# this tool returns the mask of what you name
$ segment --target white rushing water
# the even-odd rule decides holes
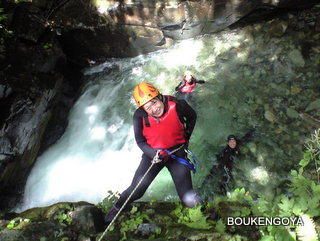
[[[86,70],[85,74],[89,80],[88,84],[84,87],[83,93],[70,112],[67,130],[57,143],[48,149],[43,155],[39,157],[27,181],[23,203],[17,210],[21,211],[32,207],[49,205],[61,201],[85,201],[97,203],[107,196],[109,190],[116,192],[121,192],[128,186],[139,163],[142,153],[135,143],[132,122],[132,117],[135,107],[131,96],[133,87],[141,81],[150,81],[159,87],[162,92],[170,94],[177,82],[171,83],[173,75],[168,74],[170,70],[195,64],[197,55],[203,46],[200,40],[187,40],[168,51],[161,51],[151,54],[130,59],[114,60]],[[170,176],[164,173],[158,179],[152,186],[161,186],[173,191],[166,191],[168,197],[174,197],[175,193]],[[103,69],[116,66],[117,70],[108,73]],[[152,187],[147,192],[152,193]]]
[[[85,201],[97,203],[107,196],[109,191],[121,193],[130,183],[140,160],[142,152],[135,143],[132,125],[132,117],[136,108],[132,99],[132,89],[138,82],[145,81],[152,83],[164,94],[174,94],[174,89],[179,82],[177,77],[187,70],[191,70],[199,80],[206,80],[205,84],[197,86],[193,99],[192,107],[197,111],[198,120],[190,142],[190,148],[199,158],[200,163],[197,173],[193,177],[195,189],[199,187],[213,165],[215,155],[225,146],[225,138],[231,134],[242,136],[253,126],[257,126],[257,134],[254,141],[241,148],[248,158],[238,163],[240,171],[236,172],[237,185],[247,188],[251,192],[262,193],[277,186],[280,171],[287,175],[282,165],[287,166],[287,162],[278,160],[297,160],[302,152],[296,144],[303,134],[296,132],[293,136],[296,127],[285,119],[273,116],[279,102],[288,100],[288,89],[303,84],[298,77],[294,84],[285,71],[278,71],[284,60],[290,71],[294,68],[294,63],[287,55],[287,40],[283,40],[280,45],[279,39],[255,38],[246,29],[222,32],[213,36],[204,36],[200,38],[182,41],[166,50],[127,59],[114,59],[86,70],[87,81],[80,97],[70,112],[66,131],[60,140],[39,157],[27,181],[23,203],[15,210],[19,211],[38,206],[43,206],[62,201]],[[177,196],[170,174],[165,168],[153,182],[144,196],[144,200],[175,200]],[[290,151],[283,152],[279,146],[290,144]],[[215,185],[213,184],[205,190],[211,196]],[[275,79],[284,81],[280,86],[274,83]],[[295,74],[302,75],[298,67]],[[279,135],[282,131],[288,135]]]

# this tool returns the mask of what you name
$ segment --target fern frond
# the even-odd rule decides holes
[[[301,217],[303,221],[303,225],[297,227],[296,230],[297,236],[299,241],[317,241],[318,239],[318,237],[313,219],[307,215],[303,214]]]

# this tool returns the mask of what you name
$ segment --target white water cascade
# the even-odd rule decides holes
[[[202,48],[202,42],[198,40],[186,40],[171,49],[129,59],[113,60],[86,70],[85,74],[88,78],[88,84],[83,88],[83,93],[71,110],[68,120],[68,126],[64,134],[57,143],[52,146],[42,155],[38,158],[26,184],[23,203],[16,209],[20,211],[34,207],[50,205],[61,201],[87,201],[93,203],[97,203],[107,196],[109,190],[120,193],[129,185],[140,160],[142,152],[135,143],[132,125],[132,118],[135,107],[131,96],[133,87],[141,81],[148,81],[159,87],[161,92],[168,94],[173,94],[174,87],[178,83],[172,80],[179,74],[179,70],[195,64],[198,53]],[[154,198],[175,198],[175,192],[170,175],[164,169],[144,196]],[[116,66],[116,70],[105,72],[106,68]],[[158,192],[153,192],[155,185]]]

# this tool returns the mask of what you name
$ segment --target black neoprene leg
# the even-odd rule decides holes
[[[139,182],[150,166],[152,164],[150,159],[143,155],[142,159],[139,166],[136,171],[131,184],[120,196],[119,200],[118,200],[115,205],[118,209],[119,208],[124,204],[127,199]],[[158,163],[153,166],[135,191],[127,204],[129,204],[138,199],[142,197],[145,192],[154,179],[164,166],[162,163]]]
[[[178,161],[174,160],[170,160],[166,165],[172,177],[180,200],[183,200],[184,195],[188,192],[193,190],[191,176],[190,171],[187,166],[179,163]]]
[[[177,192],[180,199],[186,206],[191,207],[195,206],[201,202],[200,198],[194,191],[192,186],[192,182],[190,170],[186,165],[180,163],[176,160],[171,159],[170,161],[166,163],[166,167],[167,167],[174,181]],[[176,153],[176,157],[177,156],[185,158],[187,156],[186,155],[183,148]]]

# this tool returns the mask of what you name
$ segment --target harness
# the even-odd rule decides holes
[[[188,157],[186,158],[179,157],[173,154],[168,149],[164,150],[169,154],[171,158],[177,161],[181,164],[186,165],[194,174],[196,171],[196,169],[198,165],[198,163],[194,154],[190,150],[186,149],[185,150],[186,154],[187,152],[187,156],[191,156],[191,158]],[[177,149],[180,149],[184,146],[182,145]]]

